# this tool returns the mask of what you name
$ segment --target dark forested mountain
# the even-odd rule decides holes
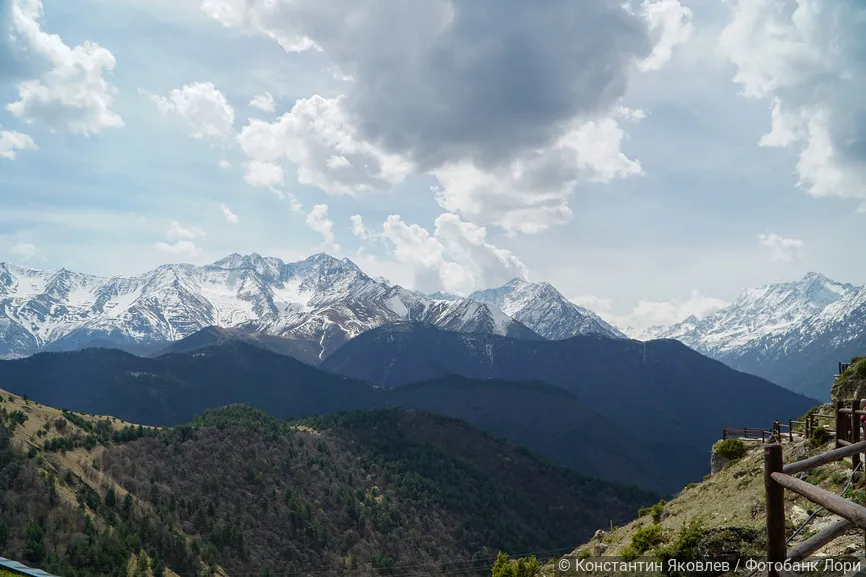
[[[0,362],[0,387],[49,405],[87,413],[112,415],[127,421],[152,425],[171,425],[188,421],[206,409],[233,403],[245,403],[266,410],[278,418],[294,417],[373,407],[378,401],[376,390],[366,383],[324,372],[290,357],[277,354],[241,341],[226,341],[203,349],[151,358],[140,358],[115,349],[88,349],[64,353],[41,353],[27,358]]]
[[[769,426],[774,419],[797,418],[817,402],[775,385],[763,379],[737,371],[692,350],[675,340],[661,340],[646,342],[586,336],[557,341],[521,341],[489,335],[456,334],[421,324],[383,326],[359,335],[325,360],[320,368],[380,384],[393,386],[455,374],[475,379],[499,379],[547,382],[569,391],[589,407],[614,423],[625,435],[652,443],[658,464],[682,478],[699,479],[705,474],[707,447],[719,437],[722,426]]]
[[[661,491],[672,492],[682,487],[682,479],[671,475],[648,455],[648,447],[639,439],[628,439],[612,434],[616,429],[614,422],[600,415],[586,404],[564,389],[540,382],[469,379],[455,375],[385,390],[385,401],[395,406],[428,411],[461,419],[482,430],[525,446],[555,461],[585,473],[616,481],[633,483]]]
[[[547,558],[589,538],[597,528],[632,519],[637,509],[658,499],[657,495],[631,487],[603,482],[551,465],[453,419],[399,410],[348,413],[285,423],[249,407],[233,406],[209,411],[189,425],[160,430],[133,427],[115,420],[64,412],[3,394],[0,404],[0,554],[61,575],[169,575],[168,570],[181,575],[488,575],[498,551],[533,552]]]
[[[816,402],[708,359],[675,341],[641,342],[590,337],[534,342],[444,331],[425,325],[398,325],[366,332],[327,359],[323,366],[344,375],[336,375],[242,341],[223,341],[209,347],[152,358],[139,358],[116,350],[92,349],[67,353],[43,353],[24,359],[0,362],[0,386],[47,404],[89,413],[110,414],[132,422],[165,426],[187,421],[207,409],[232,403],[247,403],[280,418],[318,415],[346,410],[397,406],[432,411],[462,419],[489,432],[521,443],[562,464],[611,480],[628,480],[653,489],[673,491],[707,473],[707,448],[726,426],[769,426],[772,420],[799,416]],[[397,386],[392,390],[374,386],[366,381]]]
[[[127,421],[153,425],[171,425],[188,421],[206,409],[233,403],[247,403],[280,418],[318,415],[352,409],[398,407],[425,410],[466,420],[481,429],[526,446],[552,460],[591,475],[617,481],[631,481],[639,471],[641,486],[670,492],[682,486],[681,479],[656,470],[640,446],[609,435],[614,426],[568,392],[544,383],[474,381],[455,376],[392,390],[326,372],[243,341],[219,341],[213,346],[147,359],[108,349],[90,349],[66,353],[43,353],[24,359],[0,362],[0,387],[50,405],[95,414],[110,414]]]
[[[241,342],[279,354],[289,356],[309,364],[318,364],[321,347],[317,342],[311,340],[294,338],[290,336],[278,336],[236,328],[225,328],[210,326],[202,329],[186,337],[155,349],[142,356],[156,357],[168,354],[189,352],[221,344],[232,342]]]

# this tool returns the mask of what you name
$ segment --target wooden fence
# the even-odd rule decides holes
[[[787,559],[793,562],[801,560],[812,554],[845,532],[855,527],[866,530],[866,508],[831,492],[796,478],[792,475],[849,457],[852,461],[852,470],[856,471],[860,464],[860,453],[866,452],[866,441],[860,441],[860,416],[866,415],[866,411],[860,409],[860,400],[855,400],[849,408],[839,401],[835,406],[836,434],[835,449],[783,466],[782,445],[778,443],[768,444],[764,447],[764,479],[766,500],[767,560],[769,564],[768,577],[791,577],[790,573],[778,568]],[[842,517],[842,519],[788,550],[786,543],[786,525],[784,503],[784,489],[790,490]]]
[[[795,424],[801,424],[805,422],[789,420],[787,424],[782,424],[778,421],[774,421],[772,429],[753,428],[743,427],[740,428],[726,427],[722,429],[722,440],[730,438],[755,439],[760,438],[762,443],[775,437],[782,440],[782,428],[786,428],[788,441],[793,441],[793,436],[795,428]]]

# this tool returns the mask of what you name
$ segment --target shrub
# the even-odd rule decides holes
[[[661,526],[657,524],[643,526],[637,530],[632,537],[632,541],[631,546],[639,553],[646,552],[660,544],[663,540],[663,535]]]
[[[620,557],[625,561],[631,561],[637,558],[639,554],[630,543],[620,551]]]
[[[657,550],[655,555],[666,564],[669,560],[674,559],[678,561],[687,561],[697,559],[702,557],[702,553],[700,545],[707,535],[707,529],[700,519],[693,519],[688,525],[684,525],[670,544]]]
[[[502,552],[499,552],[492,571],[492,577],[533,577],[539,575],[541,568],[540,564],[534,556],[527,558],[520,558],[515,561],[511,561],[508,555]]]
[[[860,378],[866,378],[866,357],[852,357],[852,363],[849,369],[853,375],[855,375]]]
[[[650,507],[642,508],[638,509],[638,517],[642,517],[647,515],[651,515],[653,522],[656,524],[660,523],[666,502],[663,498],[656,504]]]
[[[718,454],[732,462],[744,457],[747,451],[745,444],[740,439],[727,439],[716,443],[713,449]]]
[[[822,426],[820,426],[813,430],[811,437],[809,440],[809,446],[812,448],[816,448],[821,446],[825,444],[830,441],[831,437],[830,433]]]

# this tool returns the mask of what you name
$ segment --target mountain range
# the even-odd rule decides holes
[[[623,333],[591,311],[570,302],[549,283],[515,279],[499,287],[477,291],[464,298],[444,293],[424,294],[363,273],[350,259],[318,254],[293,264],[255,254],[234,254],[209,265],[165,265],[137,277],[95,277],[62,269],[43,271],[0,263],[0,358],[16,358],[42,351],[63,351],[95,346],[120,348],[134,354],[149,356],[170,350],[169,345],[210,326],[251,335],[262,344],[269,339],[270,348],[316,366],[351,339],[371,329],[392,323],[419,322],[466,334],[490,334],[528,340],[559,340],[585,334],[624,339]],[[742,371],[755,374],[813,398],[826,399],[835,364],[866,349],[866,289],[809,272],[803,279],[746,290],[730,305],[702,319],[691,317],[675,325],[653,327],[645,331],[624,330],[630,337],[642,340],[673,338],[698,351]]]
[[[653,327],[646,331],[628,331],[631,336],[642,339],[671,338],[739,370],[760,376],[793,390],[821,400],[828,398],[837,361],[844,361],[866,350],[866,288],[835,281],[811,271],[798,281],[772,284],[744,291],[731,305],[701,319],[690,317],[674,325]]]
[[[314,365],[352,337],[377,326],[400,321],[429,322],[441,328],[463,332],[480,332],[526,339],[559,338],[590,333],[624,336],[591,312],[568,301],[548,284],[516,280],[498,289],[476,294],[477,298],[433,297],[367,276],[351,261],[319,253],[299,262],[287,263],[275,258],[234,254],[207,266],[165,265],[139,276],[103,278],[62,269],[41,271],[0,262],[0,358],[15,358],[41,351],[64,351],[97,345],[118,347],[136,353],[156,349],[209,326],[235,328],[294,339],[295,356]]]
[[[524,340],[482,333],[457,333],[419,322],[383,325],[361,334],[314,367],[246,337],[232,338],[233,331],[207,329],[171,345],[170,351],[153,358],[141,358],[116,349],[92,348],[72,352],[46,353],[0,362],[0,382],[4,388],[42,403],[93,414],[110,414],[129,421],[152,425],[171,425],[187,421],[207,409],[242,402],[283,418],[392,407],[426,411],[459,418],[487,432],[525,446],[558,463],[604,479],[631,483],[662,492],[673,491],[707,473],[707,447],[725,426],[769,426],[774,419],[798,418],[816,403],[759,378],[735,371],[672,340],[645,343],[597,336],[581,336],[560,340]]]

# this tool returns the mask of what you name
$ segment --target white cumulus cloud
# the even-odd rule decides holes
[[[201,249],[195,244],[194,239],[200,238],[204,238],[206,235],[204,231],[198,228],[182,226],[178,221],[171,221],[164,234],[166,239],[170,242],[160,241],[152,245],[158,250],[173,254],[194,257],[202,253]]]
[[[416,224],[408,225],[397,215],[390,215],[383,225],[382,237],[389,242],[396,260],[412,267],[415,273],[415,288],[425,292],[433,292],[439,290],[464,296],[478,289],[502,284],[517,276],[524,278],[528,275],[525,265],[510,251],[496,247],[486,241],[486,229],[469,222],[462,221],[456,214],[444,213],[436,219],[433,233]]]
[[[783,237],[775,233],[760,234],[758,237],[760,245],[769,250],[769,258],[771,262],[782,263],[792,262],[798,259],[804,244],[802,240]]]
[[[165,233],[165,235],[168,240],[177,240],[184,239],[189,240],[206,236],[205,232],[197,228],[184,227],[177,221],[171,221],[168,228]]]
[[[375,146],[358,138],[353,127],[347,119],[341,105],[341,100],[315,96],[298,100],[290,111],[271,123],[254,118],[237,136],[242,149],[252,162],[271,163],[289,161],[295,165],[297,182],[318,187],[329,194],[344,195],[384,188],[401,181],[411,172],[411,166],[399,157],[386,154]]]
[[[605,182],[642,173],[641,164],[619,151],[624,133],[615,117],[606,117],[580,124],[564,134],[551,148],[536,151],[497,169],[481,169],[467,161],[433,170],[438,181],[437,200],[444,209],[481,222],[495,224],[507,230],[528,233],[542,232],[552,225],[566,223],[573,215],[568,203],[574,188],[581,180]],[[618,115],[634,120],[642,118],[638,112],[623,108],[617,111]]]
[[[669,301],[653,301],[645,299],[640,300],[628,315],[614,315],[604,310],[595,311],[606,320],[614,324],[622,330],[631,329],[630,334],[638,334],[651,327],[661,325],[669,325],[681,322],[691,316],[701,319],[727,306],[728,302],[717,298],[701,294],[699,290],[692,290],[689,298],[684,300],[676,299]]]
[[[235,115],[234,110],[225,97],[211,82],[186,84],[180,89],[172,89],[166,97],[148,93],[142,89],[140,92],[147,95],[164,115],[170,114],[182,119],[192,137],[199,139],[226,139],[233,136]]]
[[[0,130],[0,158],[5,158],[11,160],[15,159],[19,150],[37,150],[38,148],[33,139],[29,135],[14,131]]]
[[[256,187],[275,187],[284,184],[285,179],[283,168],[276,163],[253,160],[245,164],[245,171],[244,180],[250,185]]]
[[[11,0],[12,25],[14,37],[26,47],[26,52],[39,58],[45,65],[37,77],[20,82],[17,87],[19,100],[8,104],[5,109],[28,124],[35,123],[45,126],[51,131],[61,131],[86,135],[98,133],[107,128],[120,128],[124,126],[122,118],[112,109],[118,89],[105,78],[116,66],[115,58],[109,50],[93,42],[87,41],[72,47],[63,42],[60,36],[42,31],[43,5],[42,0]]]
[[[266,92],[256,96],[250,101],[249,106],[267,112],[274,112],[276,104],[273,96],[269,93]]]
[[[367,240],[370,236],[364,225],[362,215],[354,215],[350,217],[352,225],[352,231],[355,236],[362,240]]]
[[[573,303],[597,313],[610,311],[612,307],[612,299],[601,298],[593,295],[579,295],[568,299]]]
[[[20,243],[15,245],[11,249],[11,253],[16,257],[22,261],[27,261],[38,255],[38,249],[33,243]]]
[[[180,240],[173,243],[161,242],[163,241],[158,242],[153,246],[157,249],[172,254],[189,256],[193,257],[201,254],[201,249],[195,245],[192,241],[186,240]]]
[[[863,33],[866,11],[861,0],[838,0],[831,2],[819,0],[732,0],[732,19],[719,38],[719,50],[737,67],[733,81],[741,86],[744,96],[768,100],[770,131],[760,139],[760,146],[786,148],[797,154],[798,186],[816,197],[832,196],[860,199],[866,198],[866,105],[862,95],[866,90],[866,37]]]
[[[239,219],[237,215],[231,211],[229,207],[225,204],[221,204],[220,206],[224,216],[227,222],[231,224],[239,224]]]
[[[325,204],[318,204],[313,206],[310,212],[306,216],[306,222],[309,227],[323,236],[327,244],[331,246],[334,251],[339,251],[340,247],[334,241],[333,222],[328,217],[328,206]]]
[[[674,48],[689,41],[694,31],[691,9],[682,5],[679,0],[644,0],[642,8],[645,16],[650,24],[650,30],[655,39],[655,45],[650,56],[638,64],[642,70],[658,70],[671,59]]]

